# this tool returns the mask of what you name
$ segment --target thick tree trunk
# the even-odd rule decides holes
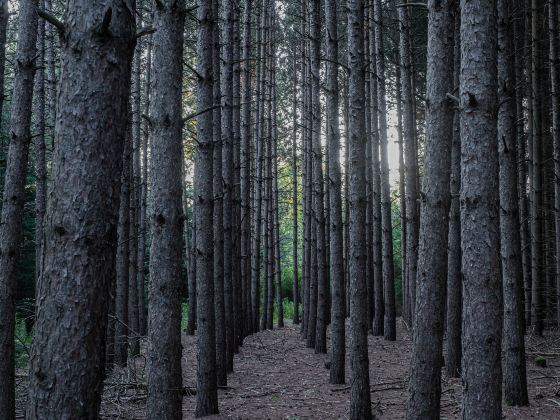
[[[512,8],[507,0],[498,0],[498,100],[501,105],[498,111],[497,137],[499,157],[500,216],[501,260],[504,307],[504,373],[504,396],[508,405],[528,405],[525,353],[522,294],[522,275],[519,215],[518,210],[516,128],[514,56]]]
[[[365,278],[365,270],[366,258],[364,245],[365,241],[365,152],[363,139],[366,133],[364,113],[365,100],[364,95],[364,4],[362,0],[347,0],[348,27],[349,107],[349,164],[350,176],[349,190],[350,220],[349,233],[350,259],[349,264],[350,274],[350,358],[351,364],[350,418],[354,420],[368,420],[372,418],[370,401],[369,366],[367,336],[367,302]]]
[[[453,122],[452,103],[446,94],[452,90],[453,80],[453,67],[448,64],[453,61],[454,45],[454,16],[456,0],[429,0],[428,5],[428,26],[426,106],[426,135],[423,188],[421,206],[416,305],[417,314],[414,316],[413,345],[407,414],[407,419],[439,419],[440,415],[442,351],[445,310],[447,274],[447,255],[440,251],[446,249],[448,242],[448,222],[450,203],[450,193],[449,189]]]
[[[5,76],[4,74],[5,70],[6,52],[6,35],[7,31],[9,14],[8,6],[9,0],[1,0],[0,3],[0,115],[2,115],[4,108],[5,86]],[[0,153],[4,153],[4,141],[3,138],[0,142]]]
[[[197,140],[195,152],[195,170],[194,177],[195,195],[196,269],[197,299],[197,342],[198,352],[196,416],[201,417],[218,413],[217,381],[216,372],[216,340],[215,335],[213,253],[213,113],[207,112],[197,116]],[[215,22],[210,1],[198,0],[197,17],[200,24],[198,33],[197,50],[197,69],[198,75],[197,110],[202,111],[213,106],[213,38]]]
[[[154,62],[152,85],[153,99],[150,117],[152,125],[152,149],[151,188],[153,201],[151,218],[152,238],[150,250],[150,279],[148,321],[149,342],[148,359],[148,385],[147,418],[181,419],[182,385],[181,360],[181,282],[183,230],[182,193],[182,80],[183,32],[185,13],[183,2],[165,1],[155,7],[153,45]]]
[[[461,365],[462,304],[461,244],[460,205],[459,199],[461,178],[461,145],[458,104],[455,104],[453,119],[453,127],[451,157],[450,189],[451,197],[449,220],[447,275],[447,302],[446,335],[447,335],[445,361],[446,374],[450,377],[459,377]],[[460,58],[460,14],[458,2],[456,2],[455,20],[454,29],[455,33],[453,90],[458,92],[459,86]]]
[[[63,40],[61,63],[61,77],[53,163],[53,177],[45,226],[45,249],[43,283],[50,285],[41,289],[31,360],[27,418],[97,418],[101,399],[105,357],[104,351],[107,321],[107,310],[116,242],[121,159],[127,123],[132,55],[135,41],[134,9],[119,1],[75,1],[68,2],[66,18],[73,28],[67,31]],[[83,46],[78,53],[75,49],[76,44]]]
[[[325,5],[327,59],[328,58],[326,73],[326,106],[328,157],[328,171],[330,186],[330,221],[329,225],[330,233],[329,249],[330,255],[330,274],[332,285],[331,363],[328,381],[332,384],[343,384],[345,380],[345,298],[342,217],[340,153],[338,69],[338,55],[337,4],[336,0],[328,0]]]
[[[502,419],[501,400],[502,379],[501,374],[502,300],[499,260],[499,228],[498,157],[496,127],[497,91],[497,75],[496,71],[497,41],[496,1],[480,0],[461,0],[461,71],[460,75],[461,149],[461,224],[463,291],[464,300],[463,313],[463,356],[462,373],[464,389],[463,419]]]
[[[15,350],[14,346],[15,312],[16,268],[23,236],[22,215],[24,206],[27,166],[31,136],[31,120],[36,51],[37,31],[37,0],[19,0],[19,24],[14,83],[9,128],[9,140],[4,179],[3,200],[0,219],[0,291],[0,346],[3,350],[3,355],[0,361],[0,376],[3,382],[0,394],[0,413],[6,413],[6,416],[13,417],[15,409]]]

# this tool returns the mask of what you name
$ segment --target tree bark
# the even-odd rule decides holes
[[[461,0],[461,71],[460,76],[461,150],[461,224],[463,291],[464,300],[463,313],[463,419],[502,419],[501,392],[502,382],[501,371],[502,299],[499,260],[499,226],[498,159],[496,123],[497,95],[497,34],[496,1],[480,0]]]
[[[31,137],[31,120],[36,51],[37,51],[37,0],[19,0],[19,23],[14,82],[9,127],[9,139],[4,178],[3,200],[0,219],[0,291],[0,346],[3,350],[3,356],[0,361],[0,374],[3,384],[0,394],[0,412],[12,417],[15,415],[15,355],[14,341],[15,319],[16,266],[18,261],[23,235],[22,216],[25,199],[25,190],[27,167]]]
[[[43,275],[43,286],[39,294],[40,298],[31,357],[26,418],[98,418],[104,373],[105,347],[110,278],[114,272],[111,267],[116,249],[119,190],[123,144],[126,133],[130,87],[131,63],[135,40],[134,9],[121,2],[75,0],[68,3],[65,22],[72,27],[64,35],[61,57],[61,80],[59,86],[53,177],[45,223],[45,251]],[[75,48],[76,44],[82,46],[78,53]]]
[[[509,2],[505,0],[498,0],[498,100],[501,105],[498,110],[497,138],[499,155],[500,217],[500,236],[504,315],[504,364],[504,397],[508,405],[527,405],[528,401],[525,358],[524,328],[523,321],[521,248],[517,182],[517,170],[515,88],[513,29],[513,21]]]
[[[298,102],[297,97],[298,76],[296,60],[294,56],[293,63],[293,90],[292,94],[293,98],[292,115],[292,204],[292,211],[293,229],[292,233],[293,271],[292,277],[293,285],[293,299],[294,313],[293,324],[300,324],[299,307],[299,283],[298,242],[298,204],[299,200],[298,191],[298,186],[297,163],[298,165],[297,152],[298,120],[297,111]]]
[[[350,215],[349,224],[349,251],[350,287],[350,357],[351,365],[350,418],[354,420],[368,420],[372,418],[370,401],[369,366],[367,336],[367,303],[365,277],[366,256],[364,247],[365,239],[365,153],[363,139],[365,135],[364,60],[364,4],[362,0],[347,0],[348,35],[349,99],[349,168],[350,172],[349,195]]]
[[[440,251],[446,249],[448,242],[448,225],[450,202],[450,176],[453,121],[452,103],[447,96],[453,85],[453,67],[448,64],[453,61],[454,45],[454,16],[456,0],[429,0],[428,5],[428,30],[426,90],[426,138],[424,164],[424,174],[421,207],[416,299],[416,317],[414,314],[413,345],[407,414],[407,419],[440,419],[442,349],[444,326],[447,273],[447,255]]]
[[[213,114],[206,112],[197,117],[197,142],[195,152],[195,170],[194,175],[195,195],[196,269],[197,299],[197,341],[198,353],[196,417],[201,417],[218,413],[216,365],[216,340],[215,335],[213,255],[214,244],[213,239]],[[197,17],[199,24],[197,47],[197,56],[198,88],[196,105],[198,112],[210,108],[213,104],[213,36],[215,23],[211,3],[204,0],[198,0]]]
[[[334,384],[343,384],[345,380],[345,298],[342,217],[340,152],[338,67],[337,63],[338,57],[337,4],[336,0],[328,0],[325,5],[327,59],[326,70],[326,108],[327,130],[326,134],[328,146],[328,177],[330,184],[330,221],[329,225],[330,233],[329,249],[330,255],[330,274],[332,286],[331,364],[329,374],[329,383]]]

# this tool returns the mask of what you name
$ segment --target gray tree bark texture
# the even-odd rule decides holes
[[[384,301],[385,308],[384,319],[384,339],[392,341],[396,340],[396,318],[395,295],[393,249],[392,226],[392,214],[390,192],[388,156],[387,119],[385,76],[385,59],[383,37],[384,26],[383,22],[381,0],[373,0],[373,8],[375,27],[376,67],[378,86],[377,98],[379,110],[379,138],[380,148],[381,208],[382,230],[383,271]]]
[[[462,184],[460,201],[461,205],[462,270],[463,274],[463,360],[462,365],[463,391],[463,419],[502,419],[501,400],[502,381],[501,368],[502,312],[502,296],[499,259],[499,223],[498,158],[496,122],[497,100],[497,34],[496,1],[482,0],[461,0],[461,58],[460,91],[461,176]]]
[[[7,31],[9,14],[8,6],[9,0],[1,0],[0,3],[0,115],[2,114],[4,107],[5,85],[5,78],[4,71],[5,73],[6,51],[6,35]],[[0,143],[2,150],[4,146],[3,140],[1,140]]]
[[[326,41],[328,61],[326,65],[326,108],[327,130],[326,134],[328,146],[328,177],[330,184],[330,222],[328,227],[330,231],[329,249],[330,255],[330,275],[332,287],[331,332],[331,364],[329,374],[329,383],[334,384],[343,384],[345,380],[345,292],[342,224],[342,210],[340,150],[338,64],[338,57],[337,4],[336,0],[328,0],[325,5]]]
[[[515,95],[515,81],[513,31],[513,16],[509,1],[498,0],[498,100],[501,105],[498,110],[497,138],[499,155],[500,221],[501,270],[502,274],[504,315],[503,336],[504,357],[503,368],[505,402],[510,405],[528,405],[523,316],[523,287],[517,181],[517,151]]]
[[[317,311],[316,330],[314,347],[316,353],[327,353],[326,335],[328,311],[327,296],[329,292],[325,243],[325,225],[323,171],[323,165],[321,139],[321,114],[320,91],[321,13],[321,5],[320,0],[314,0],[311,5],[310,18],[310,50],[311,84],[312,106],[311,110],[312,126],[313,188],[314,211],[316,232],[317,274]]]
[[[373,272],[374,292],[374,313],[372,331],[373,335],[380,336],[384,334],[384,319],[385,311],[383,277],[382,234],[381,197],[381,189],[379,143],[379,111],[377,98],[378,94],[378,86],[377,77],[372,77],[370,84],[371,124],[371,154],[372,178],[373,182],[372,189],[373,196],[372,201],[373,212],[372,223]],[[375,36],[375,23],[371,9],[369,14],[371,21],[369,25],[369,53],[371,70],[376,73],[377,54]]]
[[[65,418],[97,419],[100,407],[104,369],[107,310],[116,242],[122,149],[127,124],[132,54],[135,43],[134,2],[76,0],[68,2],[65,18],[65,35],[62,43],[61,66],[55,139],[56,148],[53,160],[53,176],[45,225],[45,253],[43,267],[43,286],[41,290],[31,356],[28,399],[26,414],[28,419]]]
[[[222,151],[222,140],[221,77],[220,64],[221,60],[220,53],[220,32],[219,23],[220,13],[218,0],[213,0],[212,4],[214,24],[213,43],[213,101],[215,108],[213,112],[213,139],[214,143],[213,152],[213,226],[214,266],[213,270],[214,282],[216,354],[216,362],[217,382],[219,386],[227,386],[226,366],[227,362],[226,351],[226,331],[224,287],[223,242],[224,237],[223,226],[223,196]]]
[[[551,0],[549,7],[549,13],[548,18],[550,47],[549,51],[550,65],[551,93],[552,99],[551,103],[552,107],[552,139],[554,154],[554,170],[556,182],[554,183],[555,189],[555,208],[560,209],[560,183],[556,181],[560,178],[560,65],[558,62],[560,52],[558,24],[559,25],[558,9],[559,5],[558,0]],[[556,315],[558,324],[560,325],[560,258],[557,257],[560,255],[560,211],[555,212],[556,255],[557,253],[555,268],[556,285],[557,311]]]
[[[198,355],[196,411],[195,416],[201,417],[218,413],[216,361],[215,317],[214,313],[213,252],[213,113],[207,112],[197,116],[197,143],[195,151],[195,161],[194,182],[196,249],[197,316],[197,337]],[[198,0],[197,17],[199,24],[197,47],[197,57],[198,87],[196,104],[198,112],[210,108],[213,104],[213,42],[214,22],[211,2],[204,0]]]
[[[221,65],[221,123],[222,171],[220,180],[223,184],[222,219],[223,243],[223,272],[224,294],[225,338],[225,348],[226,372],[233,372],[234,336],[233,281],[233,219],[234,177],[233,128],[233,52],[234,6],[232,0],[222,0],[222,16],[223,26],[222,30],[223,50]]]
[[[457,0],[431,0],[427,2],[428,10],[428,30],[426,90],[426,136],[421,207],[418,265],[416,284],[416,317],[414,314],[413,343],[407,412],[407,419],[440,419],[442,350],[445,312],[447,273],[447,254],[440,251],[446,249],[448,242],[448,222],[450,203],[450,176],[453,123],[453,105],[446,94],[452,90],[453,80],[453,67],[448,64],[453,61],[454,45],[454,14]]]
[[[418,180],[418,160],[415,135],[414,92],[411,82],[412,78],[411,38],[410,33],[410,11],[408,7],[399,7],[398,12],[400,25],[399,38],[400,62],[402,73],[401,82],[403,114],[403,129],[405,160],[406,204],[406,236],[406,283],[407,289],[402,292],[407,294],[408,306],[402,310],[411,326],[415,312],[416,280],[419,235]]]
[[[460,215],[460,204],[459,199],[461,178],[461,145],[458,103],[454,107],[451,158],[450,188],[451,198],[449,221],[447,275],[447,301],[445,368],[448,377],[459,377],[461,365],[462,306],[462,293]],[[455,32],[453,91],[458,90],[460,66],[460,17],[459,2],[455,2],[456,7],[454,27]]]
[[[182,415],[181,330],[182,250],[183,246],[182,175],[182,80],[183,32],[185,17],[184,3],[169,0],[156,3],[154,13],[153,57],[152,82],[151,88],[153,95],[150,117],[152,128],[151,190],[153,201],[150,218],[152,235],[150,251],[150,271],[148,319],[148,385],[147,418],[181,419]],[[137,285],[131,281],[131,287]]]
[[[292,209],[293,231],[292,230],[293,240],[292,246],[293,258],[293,304],[294,308],[293,323],[300,324],[299,306],[300,301],[298,246],[299,242],[298,238],[299,234],[298,227],[298,209],[299,205],[298,190],[298,180],[297,169],[298,161],[297,148],[298,126],[298,116],[297,112],[298,106],[297,92],[298,80],[298,70],[295,56],[293,62],[293,90],[292,94],[293,98],[292,111],[292,156]]]
[[[10,417],[15,416],[15,349],[14,345],[16,272],[23,235],[22,216],[25,199],[25,185],[31,137],[31,120],[36,51],[37,31],[38,20],[36,10],[38,0],[20,0],[19,5],[19,23],[14,82],[9,127],[9,140],[4,179],[3,199],[0,220],[0,291],[0,346],[3,350],[3,356],[0,361],[0,376],[3,382],[0,394],[0,412]]]
[[[366,131],[365,123],[364,72],[364,4],[362,0],[347,0],[347,11],[349,87],[348,91],[349,101],[349,166],[350,170],[349,195],[349,236],[350,316],[350,419],[355,420],[367,420],[372,419],[369,374],[369,366],[367,336],[367,294],[365,280],[366,257],[365,252],[365,173],[365,145],[364,138]]]

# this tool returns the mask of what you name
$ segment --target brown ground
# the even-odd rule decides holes
[[[288,324],[286,328],[263,332],[247,338],[235,360],[235,372],[228,377],[228,387],[219,391],[220,414],[211,419],[343,419],[348,418],[349,390],[347,386],[328,384],[328,371],[325,367],[326,355],[316,355],[312,349],[308,349],[300,338],[299,327]],[[410,336],[400,321],[397,342],[388,342],[378,337],[369,336],[372,409],[378,419],[403,419],[407,394],[406,387],[411,347]],[[560,419],[560,335],[548,333],[545,339],[527,338],[527,364],[531,406],[522,408],[504,407],[504,419],[532,419],[545,420]],[[145,359],[141,357],[136,360],[135,368],[114,372],[107,380],[102,409],[102,419],[143,419],[145,415],[146,390],[144,373]],[[196,384],[196,345],[194,337],[183,336],[184,351],[183,362],[185,394],[183,402],[183,417],[189,419],[194,417],[195,395],[190,395]],[[449,379],[443,376],[442,419],[460,419],[461,384],[459,379]],[[547,367],[536,367],[533,361],[537,353],[546,357]]]

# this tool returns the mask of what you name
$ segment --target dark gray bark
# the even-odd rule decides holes
[[[250,136],[251,130],[251,83],[250,62],[252,33],[251,28],[251,0],[246,0],[243,9],[243,40],[241,70],[241,123],[240,178],[241,218],[241,241],[240,245],[241,251],[241,275],[243,292],[242,296],[244,336],[250,331],[251,302],[249,298],[251,271],[251,226],[250,175],[251,165],[250,148],[251,140]]]
[[[463,291],[464,300],[463,313],[463,360],[462,365],[463,391],[463,419],[501,419],[501,387],[502,294],[499,261],[499,226],[498,159],[496,121],[497,99],[497,34],[496,1],[482,0],[461,0],[461,13],[460,133],[461,137],[461,224]]]
[[[0,361],[0,376],[3,382],[0,394],[0,413],[6,413],[6,416],[13,417],[15,409],[15,351],[14,346],[16,271],[23,235],[22,219],[25,197],[25,184],[31,136],[31,120],[37,34],[37,0],[19,0],[19,23],[14,82],[9,127],[9,140],[4,177],[3,199],[0,220],[0,291],[0,346],[3,350],[3,355]]]
[[[208,112],[197,116],[197,140],[195,152],[195,171],[194,175],[195,195],[196,269],[197,299],[197,338],[198,354],[196,416],[201,417],[218,413],[216,366],[216,349],[214,308],[213,243],[213,115]],[[198,0],[197,17],[199,24],[197,47],[197,70],[199,74],[196,109],[200,111],[210,108],[213,104],[213,36],[215,23],[210,2],[203,0]]]
[[[221,104],[222,100],[221,83],[220,33],[219,22],[219,0],[212,0],[214,25],[213,42],[213,68],[214,76],[213,95],[215,108],[213,112],[213,137],[214,141],[213,156],[213,238],[214,254],[213,263],[215,315],[216,361],[217,383],[223,386],[227,385],[227,378],[226,369],[227,365],[225,304],[224,293],[224,256],[223,206],[223,187],[224,183],[222,171],[222,113]]]
[[[449,219],[447,278],[447,291],[446,342],[445,364],[446,372],[449,377],[460,377],[461,357],[462,311],[462,293],[460,217],[460,204],[459,200],[461,168],[461,146],[458,104],[455,103],[453,119],[453,133],[452,137],[450,187],[451,199]],[[458,91],[460,66],[460,15],[458,3],[456,1],[455,23],[454,70],[453,89]]]
[[[388,157],[387,119],[385,77],[385,62],[383,38],[384,26],[383,22],[381,0],[373,0],[373,5],[375,28],[376,65],[377,81],[377,98],[379,110],[379,127],[381,196],[382,241],[383,263],[383,278],[385,311],[384,318],[384,339],[392,341],[396,340],[396,318],[394,272],[392,226],[392,214],[390,192]]]
[[[298,164],[297,149],[298,125],[298,117],[297,113],[298,103],[297,97],[298,75],[296,59],[294,56],[293,63],[293,90],[292,94],[293,98],[292,113],[292,167],[292,214],[293,226],[292,237],[293,266],[292,270],[293,282],[293,299],[294,313],[293,324],[300,324],[299,307],[300,300],[299,275],[298,246],[299,243],[298,238],[298,210],[299,206],[297,164]]]
[[[119,1],[75,1],[68,2],[66,13],[67,29],[62,43],[61,66],[55,139],[56,148],[53,159],[52,182],[45,225],[45,253],[43,269],[43,285],[40,296],[30,367],[27,418],[73,418],[98,419],[104,373],[105,347],[108,303],[116,242],[121,159],[127,123],[132,55],[135,41],[134,9]],[[74,45],[82,45],[78,53]]]
[[[349,105],[349,178],[349,240],[350,314],[350,382],[351,386],[350,397],[350,419],[355,420],[368,420],[372,418],[370,401],[369,368],[367,337],[367,302],[365,278],[365,270],[366,258],[364,245],[365,241],[365,161],[364,138],[366,131],[365,125],[364,70],[364,4],[362,0],[347,0],[348,29]]]
[[[560,79],[559,47],[559,34],[558,27],[559,23],[558,14],[559,1],[551,1],[549,7],[549,13],[548,18],[550,47],[549,51],[550,65],[551,92],[552,100],[552,139],[554,154],[554,171],[556,182],[554,182],[555,190],[555,209],[560,209],[560,184],[557,179],[560,179]],[[560,258],[557,257],[555,267],[557,307],[557,321],[560,326]],[[555,211],[556,256],[560,255],[560,212]]]
[[[412,68],[410,22],[409,7],[400,7],[398,10],[400,25],[399,38],[400,64],[402,72],[401,83],[403,115],[403,131],[405,158],[406,206],[406,276],[406,283],[407,289],[402,292],[407,294],[407,307],[403,311],[406,319],[412,326],[415,309],[415,304],[419,232],[418,183],[418,160],[415,136],[414,91],[412,85]]]
[[[120,366],[126,366],[128,357],[128,341],[129,329],[128,325],[129,261],[129,231],[130,179],[130,158],[131,154],[130,137],[130,126],[128,125],[122,156],[122,171],[120,187],[120,202],[117,235],[116,276],[115,301],[115,317],[113,322],[115,323],[114,349],[115,355],[115,363]]]
[[[499,155],[500,217],[500,236],[504,315],[503,335],[504,357],[503,367],[504,385],[504,397],[508,405],[527,405],[528,401],[525,356],[522,291],[522,270],[519,213],[518,208],[516,130],[515,89],[513,25],[510,2],[505,0],[498,0],[498,100],[501,105],[498,110],[497,138]]]
[[[428,30],[426,90],[426,135],[423,184],[422,191],[417,279],[416,316],[414,314],[413,345],[407,414],[407,419],[439,419],[440,415],[442,349],[444,326],[447,273],[447,255],[440,251],[446,249],[448,242],[448,222],[450,203],[450,174],[453,121],[452,103],[447,96],[453,85],[453,67],[448,64],[453,61],[454,45],[454,13],[456,9],[456,0],[429,0],[428,5]]]
[[[149,346],[148,355],[148,385],[147,418],[181,419],[182,415],[181,404],[182,400],[181,343],[181,282],[183,232],[182,191],[182,80],[183,30],[185,16],[184,3],[174,1],[163,1],[155,7],[153,45],[154,65],[152,71],[152,87],[153,97],[150,117],[152,128],[151,190],[153,201],[151,212],[151,224],[152,238],[150,250],[150,271],[148,321]]]
[[[316,334],[314,346],[316,353],[327,353],[326,340],[327,318],[328,314],[327,297],[329,290],[327,275],[327,268],[325,242],[324,184],[323,165],[321,141],[321,115],[320,92],[320,77],[321,7],[320,0],[314,0],[311,6],[310,19],[310,61],[311,83],[311,115],[312,121],[313,191],[315,226],[316,230],[317,276],[317,309]]]
[[[372,191],[373,195],[372,200],[373,211],[372,226],[373,271],[374,291],[374,313],[372,331],[373,335],[379,336],[384,334],[384,319],[385,311],[383,277],[382,227],[381,204],[381,189],[379,143],[379,111],[377,98],[378,96],[378,86],[377,77],[372,77],[370,85],[371,121],[371,154],[372,178],[373,182]],[[369,25],[369,53],[371,69],[376,73],[375,67],[376,67],[377,58],[375,35],[375,22],[373,18],[373,13],[369,13],[372,20]]]
[[[341,384],[345,382],[345,298],[342,217],[340,151],[338,65],[336,64],[338,57],[337,4],[335,0],[328,0],[325,5],[326,41],[328,61],[326,65],[326,108],[327,130],[326,134],[328,146],[328,173],[330,196],[330,222],[328,227],[330,231],[329,251],[330,255],[330,276],[332,284],[331,337],[331,363],[328,381],[332,384]]]
[[[226,372],[233,372],[234,335],[233,294],[233,216],[234,177],[233,128],[233,54],[234,6],[232,0],[222,0],[222,20],[223,24],[222,33],[223,47],[221,65],[221,145],[222,149],[221,180],[219,175],[218,180],[223,184],[222,218],[223,249],[223,265],[225,336],[225,350]]]
[[[6,49],[6,35],[8,24],[9,13],[8,8],[9,0],[1,0],[0,3],[0,114],[1,116],[4,108],[5,84],[5,77],[4,73],[5,71]],[[4,151],[4,141],[3,138],[0,142],[0,150]]]

